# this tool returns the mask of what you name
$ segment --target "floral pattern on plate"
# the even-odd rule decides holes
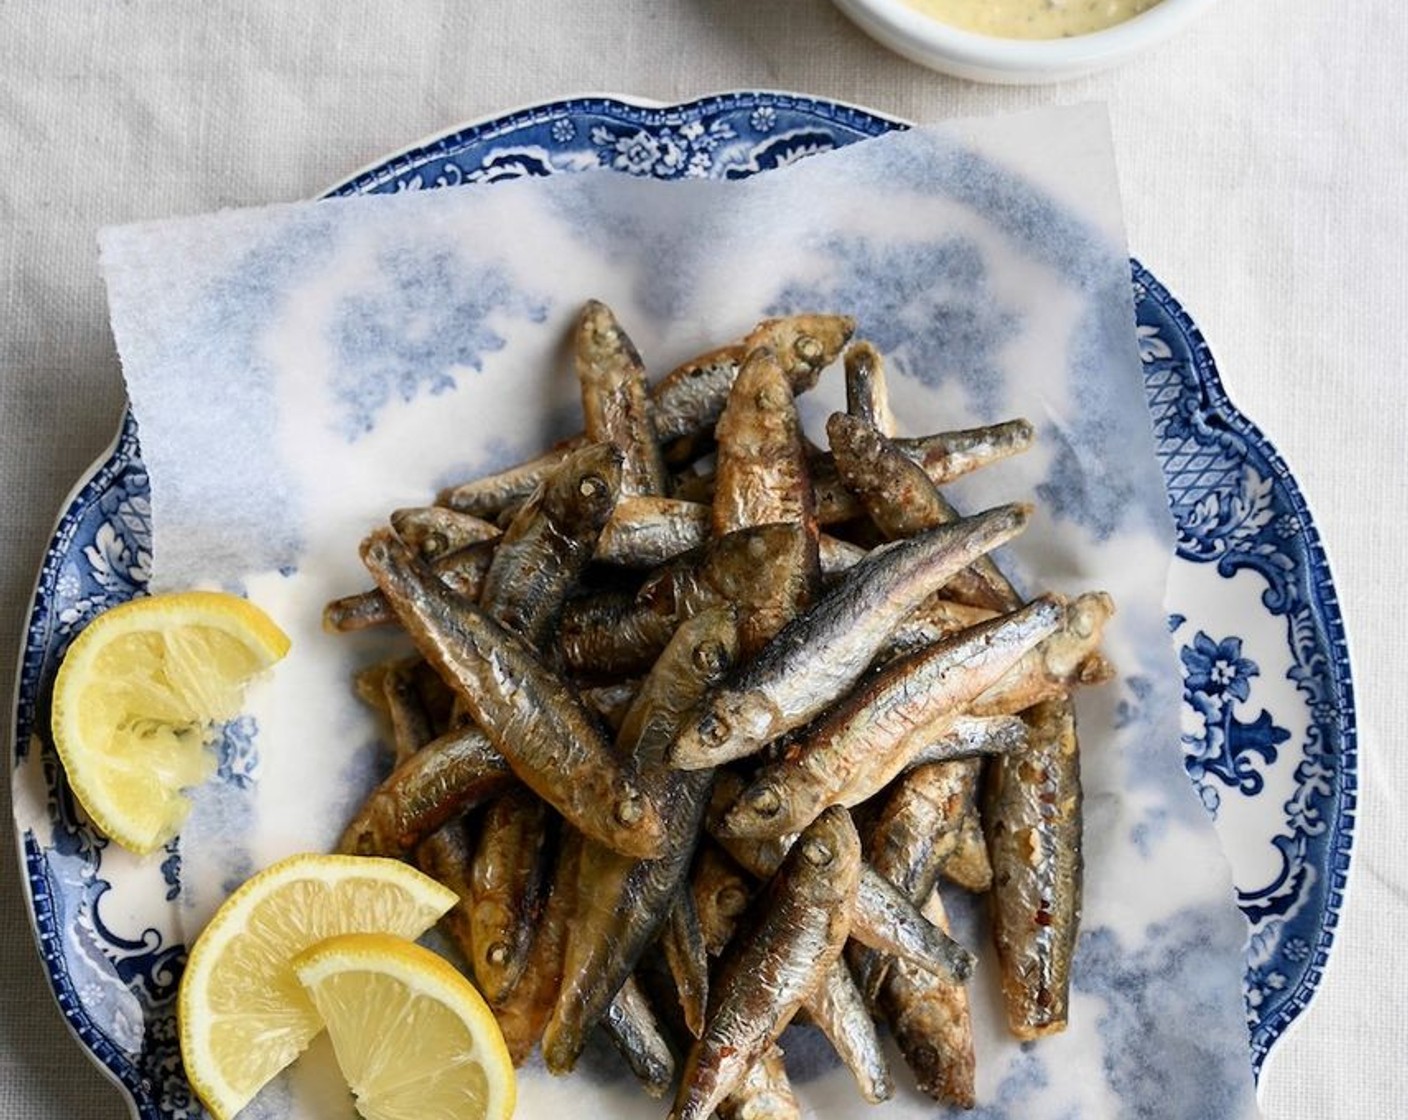
[[[1352,838],[1357,776],[1355,713],[1343,628],[1323,549],[1294,477],[1269,443],[1226,397],[1206,345],[1190,318],[1150,273],[1136,262],[1132,279],[1147,394],[1179,543],[1169,587],[1170,628],[1183,665],[1184,766],[1218,828],[1250,930],[1244,986],[1254,1068],[1314,995],[1330,951],[1342,903]],[[132,1100],[137,1116],[171,1120],[204,1115],[181,1074],[173,999],[185,957],[172,908],[180,890],[180,861],[172,845],[161,861],[136,861],[97,835],[75,805],[44,734],[54,672],[68,642],[93,614],[142,592],[149,572],[151,541],[147,478],[130,415],[113,447],[66,503],[40,572],[24,644],[14,725],[13,789],[16,820],[41,955],[60,1006],[82,1045]],[[550,102],[452,132],[383,161],[328,193],[341,194],[426,189],[604,167],[643,176],[741,178],[899,127],[904,123],[834,102],[786,94],[739,92],[674,106],[642,105],[605,97]],[[255,766],[249,729],[236,721],[219,747],[223,773],[237,781]],[[1123,703],[1133,710],[1141,699],[1140,681],[1131,679]]]

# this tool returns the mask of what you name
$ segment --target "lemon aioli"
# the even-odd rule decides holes
[[[905,0],[909,6],[926,15],[965,30],[994,37],[1018,39],[1052,39],[1084,34],[1104,29],[1125,21],[1153,7],[1159,0]]]

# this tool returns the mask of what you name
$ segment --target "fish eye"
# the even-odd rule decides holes
[[[391,552],[385,540],[380,537],[375,537],[365,546],[364,555],[374,563],[385,564],[390,562]]]
[[[606,481],[597,475],[590,474],[583,476],[579,483],[579,492],[583,497],[590,498],[598,497],[605,493],[607,489]]]
[[[749,806],[761,816],[770,817],[775,815],[781,810],[781,800],[776,790],[771,786],[764,786],[755,790],[749,797]]]
[[[509,946],[501,941],[495,941],[488,946],[485,953],[486,962],[495,966],[502,966],[507,963],[509,956]]]
[[[692,659],[697,669],[709,676],[716,676],[723,672],[727,664],[727,652],[722,642],[715,639],[709,639],[696,646],[693,652]]]
[[[817,839],[810,839],[803,847],[802,854],[808,863],[818,868],[827,866],[834,859],[834,854],[829,846]]]
[[[439,556],[448,549],[449,541],[442,531],[433,531],[426,536],[422,547],[425,554],[429,557]]]
[[[728,722],[718,715],[711,713],[703,718],[699,724],[699,734],[708,746],[716,747],[720,746],[729,738],[730,730]]]
[[[799,358],[809,363],[818,362],[823,355],[824,349],[819,339],[809,335],[802,335],[795,340],[793,347],[794,351]]]
[[[618,823],[626,827],[630,827],[640,822],[644,814],[639,795],[633,792],[622,795],[617,801],[614,814]]]

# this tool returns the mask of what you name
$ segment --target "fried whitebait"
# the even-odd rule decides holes
[[[470,724],[447,733],[410,756],[372,792],[342,834],[338,850],[350,854],[400,857],[412,851],[419,842],[463,811],[511,787],[517,781],[504,758],[480,729]]]
[[[658,1099],[665,1097],[674,1082],[676,1071],[675,1059],[658,1020],[645,995],[633,977],[628,977],[613,1000],[602,1020],[602,1026],[649,1096]]]
[[[992,903],[993,933],[999,959],[1001,984],[1010,1028],[1017,1037],[1027,1041],[1064,1030],[1067,1020],[1071,960],[1080,919],[1082,874],[1080,764],[1070,700],[1044,702],[1029,713],[1031,749],[994,767],[982,813],[994,874]]]
[[[629,758],[655,803],[667,810],[663,847],[650,859],[631,858],[591,839],[584,842],[580,858],[576,901],[566,942],[563,983],[543,1038],[543,1057],[551,1072],[571,1070],[591,1030],[661,929],[686,878],[699,835],[713,777],[706,772],[679,772],[664,766],[664,751],[680,720],[731,665],[737,653],[736,620],[728,608],[715,608],[684,623],[659,659],[624,720],[617,744],[620,757]]]
[[[572,690],[541,664],[524,640],[500,626],[479,609],[448,590],[389,530],[373,534],[363,546],[363,560],[424,656],[452,683],[481,729],[521,779],[586,834],[621,853],[653,859],[664,851],[666,840],[660,810],[642,790],[633,773],[617,757],[596,720]]]
[[[627,495],[664,496],[669,484],[647,395],[645,369],[639,353],[609,307],[599,301],[590,300],[580,316],[575,337],[574,360],[581,391],[586,437],[589,441],[610,443],[622,453],[621,492]]]
[[[436,506],[399,508],[362,546],[377,589],[327,604],[329,630],[400,622],[419,652],[361,670],[356,691],[388,721],[396,765],[345,829],[343,850],[413,858],[461,897],[445,923],[498,1020],[516,1065],[538,1048],[549,1071],[569,1071],[595,1029],[609,1037],[650,1096],[676,1093],[671,1120],[800,1120],[776,1038],[796,1015],[823,1032],[870,1103],[895,1092],[874,1017],[883,1016],[922,1092],[956,1109],[976,1103],[968,982],[977,958],[950,936],[936,885],[941,878],[990,895],[999,983],[1013,1033],[1027,1041],[1064,1027],[1080,904],[1080,790],[1071,691],[1113,675],[1099,648],[1113,605],[1105,594],[1024,599],[988,555],[1026,526],[1031,508],[1012,503],[963,519],[939,487],[1032,445],[1026,420],[916,437],[897,436],[882,356],[846,316],[805,314],[765,320],[732,344],[700,354],[649,385],[646,363],[610,308],[589,301],[570,338],[584,427],[531,461],[443,491]],[[825,451],[804,432],[796,401],[843,352],[847,411],[829,417]]]
[[[854,329],[854,321],[847,316],[807,314],[763,321],[740,343],[700,355],[671,371],[648,390],[656,438],[661,443],[711,430],[720,415],[743,358],[750,351],[764,345],[780,357],[794,393],[811,388],[823,368],[835,361]],[[489,519],[525,498],[557,466],[566,454],[587,441],[584,435],[567,438],[546,454],[501,472],[449,488],[439,493],[438,504]]]
[[[719,836],[775,836],[800,830],[828,805],[856,806],[881,790],[913,760],[914,756],[948,731],[969,703],[1009,669],[1029,649],[1057,627],[1063,614],[1063,604],[1053,598],[1040,598],[1022,610],[963,631],[941,643],[890,663],[826,713],[779,761],[763,767],[716,829]]]
[[[551,652],[549,642],[568,592],[576,585],[596,549],[598,538],[610,515],[623,484],[625,468],[623,452],[611,443],[594,443],[569,454],[521,506],[497,544],[479,596],[479,605],[487,616],[518,635],[540,652]]]
[[[749,932],[738,939],[722,963],[703,1036],[690,1049],[671,1120],[705,1120],[742,1081],[751,1065],[772,1045],[839,955],[846,939],[859,873],[861,847],[848,813],[837,808],[822,815],[802,835],[765,892]]]
[[[975,1078],[976,1065],[968,991],[964,986],[899,959],[890,966],[880,990],[879,1006],[921,1091],[938,1102],[969,1110],[976,1105]],[[937,891],[926,902],[922,913],[938,927],[947,930],[947,918]]]
[[[1021,532],[1029,517],[1025,506],[1003,506],[871,553],[809,610],[789,624],[705,703],[697,716],[684,726],[670,750],[670,764],[684,768],[706,767],[754,753],[766,743],[802,725],[835,702],[854,685],[902,617],[978,557]]]

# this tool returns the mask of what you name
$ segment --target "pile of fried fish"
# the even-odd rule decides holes
[[[549,1071],[571,1071],[593,1030],[605,1031],[652,1096],[676,1092],[673,1119],[800,1117],[777,1040],[794,1018],[824,1032],[869,1102],[895,1092],[876,1024],[888,1025],[921,1091],[950,1106],[973,1107],[975,1063],[967,987],[975,956],[951,938],[941,894],[954,888],[986,893],[1010,1030],[1025,1041],[1064,1029],[1081,893],[1081,795],[1071,690],[1113,675],[1097,646],[1113,605],[1105,594],[1021,596],[987,554],[1022,531],[1032,511],[1017,503],[962,517],[939,490],[946,481],[1029,447],[1033,429],[1023,420],[917,438],[896,438],[879,354],[843,315],[802,315],[762,321],[744,340],[697,357],[651,384],[641,357],[610,309],[595,300],[583,309],[572,340],[585,429],[528,463],[445,490],[430,507],[399,510],[360,547],[376,588],[327,604],[324,624],[338,632],[391,623],[404,628],[417,652],[361,671],[357,691],[389,719],[395,764],[344,831],[342,851],[410,859],[461,895],[446,923],[520,1065],[538,1046]],[[843,365],[848,408],[829,417],[825,451],[804,435],[795,401],[832,364]]]

